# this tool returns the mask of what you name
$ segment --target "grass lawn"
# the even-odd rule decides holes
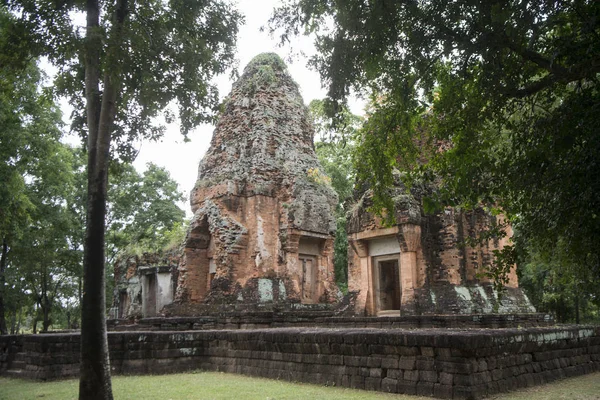
[[[229,374],[208,372],[152,376],[113,376],[113,391],[116,400],[127,399],[139,400],[164,399],[180,400],[187,399],[234,399],[238,400],[313,399],[410,400],[425,399],[417,396],[396,395],[339,388],[293,383]],[[583,400],[600,399],[600,372],[580,377],[555,382],[550,384],[492,397],[498,400],[537,400],[548,399]],[[50,382],[35,382],[17,379],[0,378],[0,400],[58,399],[57,400],[77,399],[78,380],[69,380]]]

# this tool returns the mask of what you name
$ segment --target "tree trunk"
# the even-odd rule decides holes
[[[577,291],[575,298],[575,310],[576,324],[580,324],[580,307],[579,294]]]
[[[119,67],[123,25],[127,12],[127,0],[117,0],[116,8],[106,52],[106,65],[110,65],[110,71],[104,74],[103,89],[102,96],[99,89],[101,60],[100,56],[103,43],[101,31],[99,27],[99,0],[86,0],[87,22],[85,56],[85,87],[88,136],[88,185],[86,230],[84,242],[84,267],[81,325],[81,368],[79,394],[80,399],[93,399],[112,400],[112,394],[105,314],[105,226],[106,200],[111,132],[116,112],[116,102],[119,84]]]
[[[4,295],[5,280],[4,271],[5,273],[6,260],[8,249],[8,244],[5,236],[2,239],[2,247],[0,257],[0,335],[4,335],[7,334],[7,327],[5,318]]]
[[[42,299],[41,305],[42,315],[43,328],[42,332],[47,332],[51,322],[50,318],[51,304],[46,294]]]
[[[113,399],[112,392],[105,315],[104,287],[105,283],[104,260],[104,220],[106,201],[106,174],[109,158],[98,148],[99,126],[101,107],[99,86],[100,74],[100,53],[102,46],[102,38],[99,25],[99,0],[88,0],[86,4],[87,19],[85,57],[85,87],[88,139],[88,182],[86,231],[84,240],[83,279],[83,294],[81,308],[81,359],[79,399]]]
[[[22,311],[22,307],[20,307],[18,312],[18,316],[16,328],[14,333],[17,334],[19,333],[21,326],[23,313]]]
[[[13,335],[16,331],[17,319],[17,313],[16,311],[11,315],[10,322],[10,327],[9,334]]]

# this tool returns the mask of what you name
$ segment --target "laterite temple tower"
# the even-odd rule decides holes
[[[274,53],[258,55],[250,62],[226,99],[208,151],[200,163],[197,182],[191,194],[193,217],[180,264],[175,300],[179,303],[257,304],[262,302],[314,304],[336,302],[339,293],[334,281],[333,260],[334,211],[338,197],[321,174],[313,143],[314,130],[306,107],[295,83],[282,60]]]

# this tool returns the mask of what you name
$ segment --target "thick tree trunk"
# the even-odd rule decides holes
[[[6,259],[8,251],[8,244],[5,236],[2,239],[2,247],[0,257],[0,335],[4,335],[8,333],[7,328],[5,317],[4,296],[5,277],[4,275],[6,263]]]
[[[576,324],[580,324],[580,306],[579,295],[579,291],[578,291],[575,297],[575,310],[576,320]]]
[[[99,0],[88,0],[86,4],[87,20],[85,55],[85,86],[88,138],[88,184],[86,229],[84,243],[83,276],[83,294],[81,308],[81,361],[79,399],[113,399],[112,392],[105,315],[104,227],[104,220],[106,204],[106,190],[108,159],[108,149],[99,149],[98,143],[101,106],[99,86],[100,76],[100,53],[102,46],[102,38],[99,26]]]
[[[85,77],[88,138],[88,186],[86,231],[84,243],[84,268],[81,331],[81,369],[79,399],[113,399],[112,394],[105,314],[105,226],[106,200],[111,132],[116,113],[116,103],[119,84],[120,47],[122,42],[123,24],[127,15],[128,5],[127,0],[117,0],[114,20],[108,41],[110,45],[106,52],[106,64],[110,66],[110,71],[104,74],[102,97],[99,91],[102,39],[99,23],[99,0],[88,0],[86,5],[87,19],[85,58]]]

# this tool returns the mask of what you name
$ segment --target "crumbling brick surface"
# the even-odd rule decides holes
[[[501,250],[509,243],[512,233],[510,225],[504,228],[505,236],[481,240],[493,226],[503,223],[502,216],[494,216],[481,208],[467,211],[458,208],[448,207],[431,214],[426,212],[423,205],[424,198],[433,194],[436,189],[434,184],[416,184],[409,189],[402,183],[401,173],[396,172],[394,186],[389,189],[395,208],[391,225],[370,211],[372,204],[372,193],[366,185],[356,190],[354,203],[348,214],[348,229],[350,245],[348,251],[348,288],[357,293],[356,312],[373,315],[378,312],[376,286],[376,267],[369,249],[370,243],[377,239],[393,237],[397,240],[399,262],[401,271],[413,274],[409,287],[402,286],[403,302],[400,311],[404,314],[451,314],[536,312],[529,300],[519,287],[515,266],[509,272],[505,291],[501,293],[495,291],[485,273],[494,262],[494,252]],[[414,252],[414,264],[408,268],[402,267],[402,253]],[[420,231],[420,235],[414,244],[415,235],[411,235],[411,243],[406,241],[406,231]],[[401,272],[400,281],[405,281]]]
[[[334,282],[332,244],[335,227],[334,212],[338,197],[322,172],[313,145],[314,130],[306,107],[296,85],[282,60],[276,54],[261,54],[250,62],[226,99],[208,150],[199,166],[198,180],[191,194],[191,205],[194,215],[184,246],[184,255],[179,267],[179,278],[175,304],[171,309],[174,314],[179,306],[184,309],[187,303],[254,304],[258,302],[300,302],[307,300],[328,303],[338,301],[339,293]],[[299,251],[306,248],[315,249],[309,256],[313,256],[314,279],[307,281],[303,263],[299,258]],[[308,285],[314,293],[302,295]],[[276,297],[265,295],[264,291],[277,293]],[[214,272],[209,268],[214,262]]]

